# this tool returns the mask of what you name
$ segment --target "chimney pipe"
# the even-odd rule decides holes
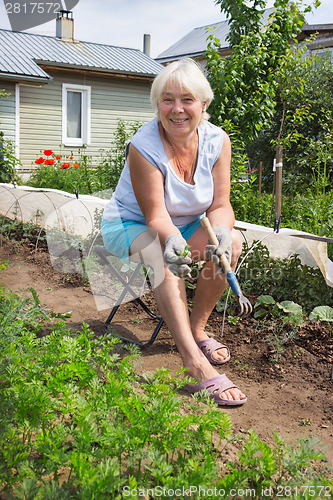
[[[67,41],[74,41],[74,25],[73,12],[65,10],[61,10],[57,15],[56,24],[56,37],[62,40]]]
[[[151,35],[149,34],[144,34],[143,41],[143,52],[148,56],[150,56],[150,51]]]

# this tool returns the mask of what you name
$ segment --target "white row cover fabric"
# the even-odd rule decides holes
[[[43,189],[0,183],[0,215],[10,219],[33,224],[45,230],[52,265],[59,271],[84,273],[88,275],[98,310],[105,309],[117,303],[119,294],[120,284],[115,282],[114,277],[106,280],[105,276],[109,275],[108,270],[96,266],[96,256],[94,252],[94,245],[101,244],[100,231],[100,221],[104,208],[112,193],[98,193],[98,196],[77,195],[53,189]],[[273,258],[288,258],[294,254],[298,254],[303,264],[320,269],[328,285],[333,288],[333,263],[327,257],[327,242],[301,238],[294,235],[306,236],[310,234],[283,227],[278,234],[270,228],[240,221],[236,221],[236,227],[241,230],[244,239],[250,247],[254,241],[262,240]],[[123,274],[127,272],[128,266],[119,261],[114,264]],[[145,287],[142,282],[137,285],[137,295],[141,296]],[[125,300],[133,300],[132,295]]]
[[[26,186],[15,186],[11,184],[6,184],[0,183],[0,215],[14,220],[15,219],[25,223],[31,223],[46,230],[51,229],[56,229],[70,234],[79,236],[84,239],[88,237],[93,231],[98,229],[94,224],[94,218],[97,214],[102,212],[108,200],[99,197],[86,195],[81,195],[77,198],[75,194],[53,189],[48,189],[34,188]]]

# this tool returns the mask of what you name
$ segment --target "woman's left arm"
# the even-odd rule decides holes
[[[213,167],[212,172],[214,187],[213,201],[206,214],[211,223],[212,227],[222,226],[227,226],[230,230],[233,228],[235,221],[235,216],[230,201],[230,174],[231,152],[231,144],[229,136],[224,132],[224,136],[223,145],[219,156]]]

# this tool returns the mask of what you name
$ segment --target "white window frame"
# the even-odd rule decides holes
[[[91,87],[89,86],[80,85],[63,83],[62,86],[62,143],[66,146],[80,147],[84,145],[89,145],[91,140],[90,134],[91,128]],[[81,132],[81,138],[72,138],[67,136],[67,95],[68,91],[80,92],[82,101]]]

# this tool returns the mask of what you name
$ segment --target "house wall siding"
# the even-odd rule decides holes
[[[6,93],[11,94],[7,97],[0,97],[0,130],[4,132],[5,138],[10,140],[15,141],[15,83],[11,83],[0,80],[0,89],[5,91]]]
[[[127,122],[147,122],[154,116],[151,108],[149,96],[150,92],[150,82],[103,76],[91,76],[86,73],[75,74],[70,72],[53,72],[48,68],[48,73],[53,77],[53,81],[41,87],[20,85],[20,157],[24,170],[29,170],[35,167],[34,161],[44,149],[52,149],[57,155],[60,151],[65,155],[73,153],[74,157],[80,148],[61,146],[62,140],[62,83],[91,86],[91,143],[85,149],[85,154],[92,157],[92,165],[96,164],[101,155],[101,150],[109,150],[112,146],[113,134],[117,126],[118,119],[121,118]]]

